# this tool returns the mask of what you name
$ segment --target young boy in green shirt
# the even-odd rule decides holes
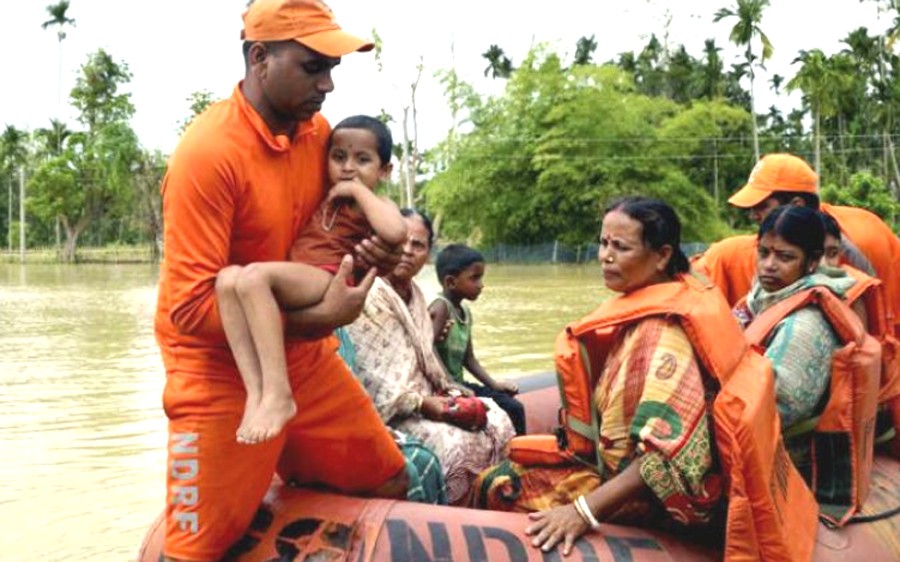
[[[472,316],[463,300],[476,300],[482,291],[485,266],[484,258],[478,251],[461,244],[450,244],[438,254],[436,265],[437,275],[443,289],[443,293],[430,304],[429,309],[434,327],[435,349],[450,375],[459,383],[470,389],[479,397],[490,398],[507,413],[518,435],[526,433],[524,406],[512,396],[518,392],[517,385],[508,381],[495,381],[483,368],[474,355],[471,336]],[[464,369],[468,371],[483,384],[464,382]]]

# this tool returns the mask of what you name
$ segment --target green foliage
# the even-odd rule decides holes
[[[47,20],[41,24],[42,29],[47,29],[50,27],[57,27],[58,40],[61,42],[67,37],[63,27],[70,26],[75,26],[75,20],[68,17],[67,13],[71,3],[67,0],[62,0],[58,3],[46,6],[47,12],[51,19]]]
[[[658,131],[658,154],[669,157],[671,164],[683,170],[686,176],[694,185],[702,188],[714,199],[715,207],[720,211],[726,207],[725,197],[745,182],[753,161],[743,141],[750,132],[750,115],[742,108],[737,108],[721,100],[696,102],[665,121]]]
[[[121,92],[121,87],[128,83],[131,76],[125,63],[117,62],[102,49],[89,56],[71,93],[72,104],[79,112],[78,120],[85,126],[85,130],[65,134],[65,147],[60,143],[55,151],[48,146],[44,152],[49,157],[38,164],[28,187],[28,208],[37,218],[46,221],[59,219],[65,228],[66,238],[65,258],[73,261],[77,240],[90,224],[100,221],[94,235],[97,242],[123,235],[123,223],[131,212],[133,193],[133,169],[140,154],[137,138],[129,124],[134,111],[129,94]],[[48,138],[63,134],[58,127]]]
[[[685,109],[665,98],[652,98],[639,93],[630,74],[614,66],[577,65],[566,69],[557,55],[539,47],[533,50],[509,80],[504,95],[484,102],[473,119],[474,130],[459,139],[454,160],[427,185],[428,209],[442,217],[443,238],[476,240],[484,244],[526,244],[555,239],[574,246],[595,239],[603,205],[614,197],[635,192],[669,200],[685,219],[685,239],[707,239],[723,232],[724,226],[715,217],[713,199],[684,173],[681,160],[666,151],[665,145],[679,146],[660,136],[668,122]],[[733,114],[722,110],[722,128],[746,126],[748,115],[732,108]]]
[[[107,124],[129,121],[134,113],[134,107],[130,100],[130,94],[120,92],[120,87],[130,82],[132,76],[125,62],[116,62],[103,48],[88,56],[88,60],[81,68],[81,72],[70,95],[72,104],[79,112],[78,120],[87,127],[89,133],[93,134],[102,127]]]
[[[30,179],[28,187],[29,197],[27,203],[28,212],[44,220],[54,219],[66,209],[83,209],[85,194],[78,181],[78,172],[73,161],[74,154],[70,151],[66,153],[52,158],[41,165]]]
[[[488,61],[488,65],[483,72],[486,78],[489,74],[494,78],[508,78],[514,70],[511,59],[505,55],[503,49],[493,43],[486,52],[481,55]]]
[[[851,175],[848,185],[842,186],[833,183],[823,186],[821,192],[822,200],[831,204],[864,208],[879,216],[897,232],[900,231],[900,204],[887,187],[882,180],[867,172],[861,172]]]
[[[595,35],[593,34],[589,37],[583,36],[577,41],[573,64],[576,65],[582,65],[589,64],[591,61],[598,45],[595,39]]]
[[[191,93],[186,99],[189,103],[189,109],[190,113],[188,117],[181,121],[178,128],[179,133],[184,132],[193,120],[217,100],[211,92],[207,90],[202,90]]]

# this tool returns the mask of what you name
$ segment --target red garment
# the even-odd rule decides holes
[[[295,241],[290,251],[290,260],[316,266],[322,266],[333,273],[344,255],[354,253],[354,247],[371,234],[372,230],[364,214],[352,202],[342,201],[322,204],[313,217],[306,225]]]
[[[370,399],[336,354],[337,343],[331,338],[308,341],[286,340],[287,371],[299,413],[274,440],[252,446],[237,444],[235,435],[244,407],[246,394],[223,331],[216,303],[215,284],[217,273],[227,265],[286,259],[296,237],[323,199],[326,173],[325,155],[330,126],[320,114],[299,125],[293,138],[273,135],[237,86],[230,98],[213,105],[190,125],[173,154],[162,186],[165,251],[161,270],[155,328],[167,373],[164,406],[169,422],[166,556],[190,560],[217,560],[246,529],[277,468],[284,480],[316,481],[350,493],[374,489],[404,469],[404,458],[376,413]]]

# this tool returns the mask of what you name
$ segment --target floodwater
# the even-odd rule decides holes
[[[161,404],[164,373],[152,329],[158,271],[154,265],[0,265],[0,561],[61,560],[121,561],[134,559],[146,529],[163,508],[166,424]],[[483,295],[473,306],[475,354],[488,371],[499,378],[552,370],[552,341],[564,324],[586,314],[606,297],[598,266],[542,265],[520,266],[488,264]],[[439,288],[430,265],[419,276],[420,284],[429,299]]]

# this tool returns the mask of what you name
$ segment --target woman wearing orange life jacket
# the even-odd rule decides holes
[[[771,361],[775,374],[776,401],[788,450],[792,460],[806,480],[811,480],[810,448],[816,416],[821,412],[827,400],[830,379],[832,356],[840,346],[839,338],[818,306],[807,306],[789,314],[778,323],[763,343],[766,357]],[[840,297],[856,282],[841,269],[818,267],[824,253],[825,229],[818,212],[803,206],[782,206],[772,211],[760,224],[757,249],[757,276],[746,299],[737,305],[734,312],[744,327],[769,308],[798,293],[812,287],[824,287]]]
[[[697,357],[678,320],[657,315],[637,321],[621,330],[613,343],[595,389],[594,403],[602,420],[598,438],[602,472],[582,465],[526,467],[508,460],[484,472],[473,486],[472,503],[479,508],[534,512],[526,533],[532,536],[532,545],[547,551],[562,543],[564,555],[570,553],[576,539],[603,520],[643,524],[664,521],[686,525],[705,525],[721,497],[721,482],[711,448],[709,403]],[[603,217],[599,256],[607,289],[627,294],[652,285],[673,281],[690,268],[680,248],[680,223],[673,209],[661,201],[642,197],[628,197],[612,203]]]

